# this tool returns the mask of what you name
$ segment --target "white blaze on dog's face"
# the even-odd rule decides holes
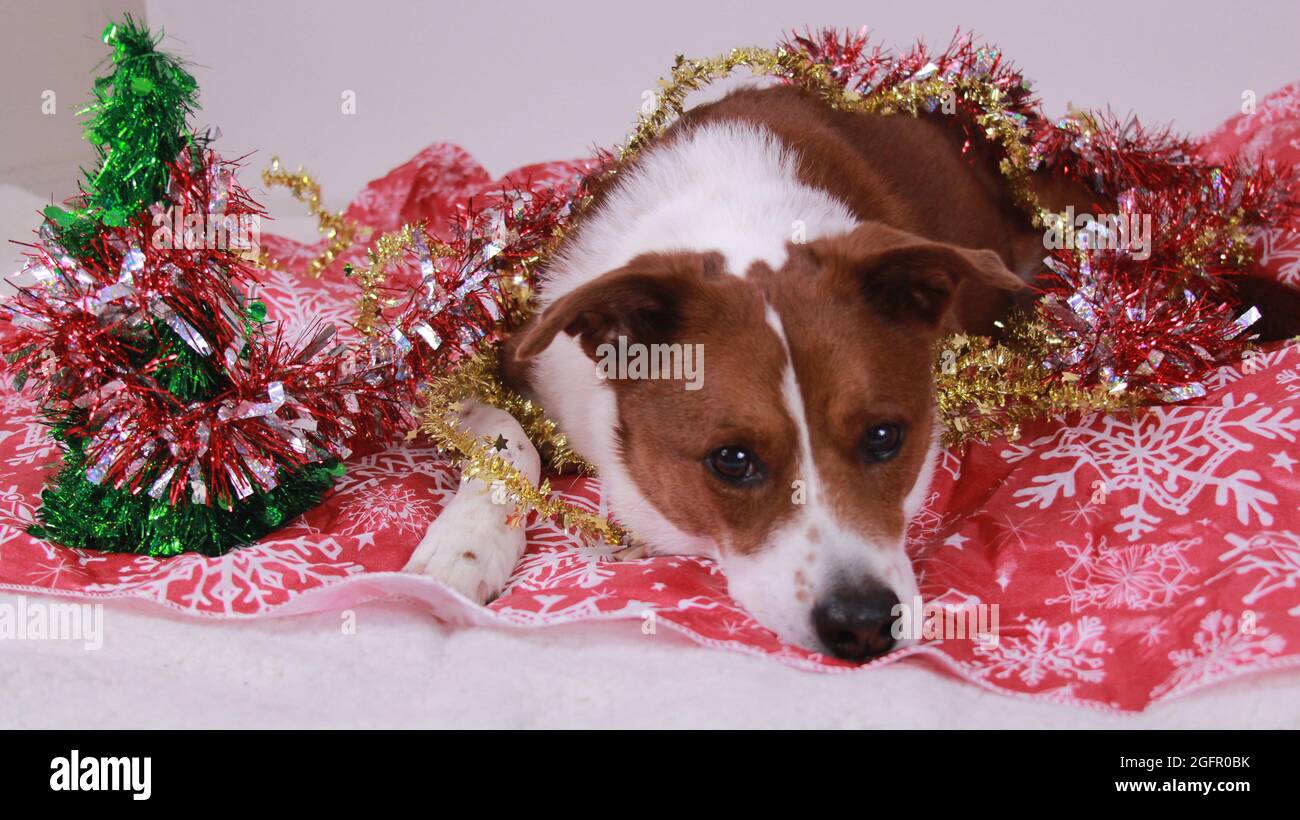
[[[672,378],[610,380],[617,407],[617,463],[595,465],[617,476],[621,498],[613,497],[614,513],[630,527],[684,533],[693,545],[709,544],[724,568],[733,597],[782,639],[852,660],[864,660],[890,648],[894,603],[911,600],[918,586],[904,547],[904,530],[928,486],[935,448],[932,347],[955,286],[964,276],[1010,289],[1021,285],[994,254],[931,242],[870,222],[845,235],[787,247],[787,258],[778,271],[759,261],[742,274],[728,270],[718,253],[647,254],[557,299],[515,344],[516,358],[534,358],[563,333],[574,338],[593,360],[603,343],[703,345],[703,380],[695,390]],[[651,543],[652,549],[675,550],[675,545]]]

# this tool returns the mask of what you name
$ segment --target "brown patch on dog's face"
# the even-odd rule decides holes
[[[618,435],[626,465],[648,501],[678,529],[712,539],[723,553],[749,554],[761,548],[767,535],[791,512],[791,485],[795,477],[796,429],[780,398],[786,356],[781,340],[767,321],[762,293],[752,282],[730,275],[681,305],[681,322],[671,340],[703,352],[703,381],[700,390],[686,391],[680,382],[664,380],[615,382],[620,420]],[[746,451],[758,457],[761,476],[753,482],[738,484],[722,479],[710,465],[710,458],[724,448]]]
[[[516,357],[527,358],[543,349],[560,329],[578,338],[594,365],[602,345],[663,344],[680,345],[702,353],[700,389],[687,389],[683,379],[610,379],[618,401],[619,426],[617,433],[625,466],[650,504],[679,530],[713,540],[721,550],[744,554],[759,549],[766,537],[790,511],[790,487],[794,474],[796,430],[781,400],[781,381],[787,358],[780,338],[766,320],[764,295],[755,284],[724,271],[718,254],[647,254],[556,301],[516,344]],[[764,479],[742,487],[720,479],[709,466],[709,456],[725,446],[761,453]]]

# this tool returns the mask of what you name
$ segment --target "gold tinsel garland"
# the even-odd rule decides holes
[[[348,270],[349,276],[355,280],[361,292],[358,300],[356,328],[364,334],[371,335],[385,305],[381,297],[381,289],[387,278],[387,268],[414,247],[416,235],[426,235],[423,222],[405,224],[398,230],[386,233],[377,239],[367,253],[367,264],[359,270]],[[432,243],[429,248],[431,257],[435,259],[452,253],[452,249],[440,243]]]
[[[490,485],[501,487],[522,512],[535,511],[542,517],[553,519],[566,529],[614,545],[622,543],[627,535],[622,528],[600,515],[589,512],[553,494],[549,480],[545,479],[537,486],[497,450],[490,438],[476,436],[459,424],[458,415],[464,401],[475,400],[508,412],[516,419],[552,469],[574,468],[589,475],[594,473],[592,466],[570,448],[565,437],[537,404],[504,386],[499,376],[498,347],[489,345],[431,384],[424,394],[425,404],[420,413],[419,427],[410,434],[423,433],[461,463],[463,476],[479,479]]]
[[[300,167],[293,173],[282,168],[279,157],[273,157],[270,167],[262,172],[263,183],[271,188],[282,187],[287,188],[295,199],[305,204],[311,214],[317,218],[319,232],[329,240],[326,250],[308,264],[308,271],[315,277],[319,278],[325,269],[352,246],[367,230],[347,219],[342,212],[338,213],[331,212],[323,207],[320,187],[314,178]],[[283,269],[281,263],[263,252],[259,260],[261,266],[268,269]]]
[[[836,83],[826,66],[804,53],[785,49],[739,48],[712,59],[676,58],[669,80],[661,80],[654,108],[642,114],[607,176],[613,175],[682,113],[688,95],[747,66],[753,73],[794,81],[835,108],[869,113],[917,115],[927,103],[950,94],[974,104],[980,112],[974,120],[1005,155],[998,164],[1014,198],[1040,228],[1052,217],[1037,199],[1030,184],[1034,164],[1025,123],[1006,108],[1003,90],[985,79],[942,74],[881,89],[865,97]],[[1049,357],[1063,344],[1039,318],[1020,315],[1007,321],[1007,343],[963,334],[946,337],[936,346],[935,375],[937,410],[945,425],[944,443],[956,445],[1003,436],[1015,441],[1025,420],[1086,412],[1120,412],[1138,407],[1138,396],[1101,387],[1083,388],[1071,374],[1054,375],[1048,366]],[[573,464],[590,473],[592,467],[571,450],[562,434],[537,405],[512,392],[500,382],[496,347],[486,348],[428,387],[418,429],[459,459],[464,474],[501,486],[522,510],[533,510],[583,534],[617,545],[627,534],[615,524],[553,496],[547,480],[538,488],[485,440],[462,428],[456,414],[463,401],[476,399],[512,413],[554,468]],[[413,231],[423,231],[423,225],[408,225],[379,239],[368,255],[368,264],[356,277],[362,292],[358,309],[358,328],[370,333],[383,308],[379,294],[389,266],[411,247]],[[286,174],[275,165],[267,184],[285,184],[319,216],[322,232],[334,239],[328,252],[312,264],[316,274],[353,241],[355,226],[319,208],[319,188],[306,173]],[[1233,255],[1248,256],[1244,231],[1234,230]],[[527,315],[528,288],[521,287],[515,315]],[[1212,246],[1217,236],[1199,237],[1188,254]],[[453,249],[429,243],[434,258],[451,254]],[[574,219],[581,217],[581,203],[574,203]],[[544,251],[530,261],[543,262]]]
[[[488,345],[469,358],[458,364],[454,371],[439,378],[426,390],[427,402],[422,412],[422,420],[430,415],[429,406],[441,407],[471,399],[508,412],[520,425],[528,436],[538,447],[544,460],[555,471],[570,469],[589,475],[596,473],[594,467],[571,448],[566,437],[539,404],[506,387],[500,377],[499,345]]]
[[[1039,322],[1016,313],[1003,324],[1009,343],[998,343],[987,337],[964,334],[948,335],[935,348],[936,411],[944,426],[943,442],[953,447],[974,440],[985,442],[1000,436],[1014,442],[1019,439],[1023,422],[1084,412],[1119,412],[1132,410],[1139,406],[1138,398],[1129,392],[1111,392],[1102,384],[1087,390],[1068,377],[1052,379],[1046,363],[1062,343]]]

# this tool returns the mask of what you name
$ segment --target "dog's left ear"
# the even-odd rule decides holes
[[[632,342],[649,344],[667,341],[678,325],[682,301],[707,278],[719,277],[722,263],[720,254],[651,254],[638,256],[625,266],[606,273],[554,301],[508,342],[515,361],[526,361],[543,352],[561,332],[577,338],[588,356],[595,359],[599,345],[614,342],[620,335]]]
[[[938,324],[949,306],[956,287],[964,280],[971,280],[998,289],[1012,291],[1026,287],[1025,283],[1008,269],[998,254],[990,250],[978,250],[930,240],[877,223],[865,223],[845,236],[828,238],[811,243],[809,248],[822,266],[847,277],[873,307],[889,318]]]

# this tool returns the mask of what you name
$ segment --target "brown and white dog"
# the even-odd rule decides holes
[[[937,453],[931,348],[941,331],[989,333],[1042,262],[1043,235],[1011,201],[990,148],[963,144],[959,129],[936,119],[842,113],[794,88],[746,89],[689,111],[605,186],[548,268],[537,317],[507,344],[508,380],[541,402],[580,452],[597,467],[612,510],[650,552],[706,555],[720,560],[734,598],[786,641],[860,661],[889,650],[895,603],[912,600],[918,585],[904,546],[904,529],[926,495]],[[434,575],[481,602],[498,593],[523,549],[523,533],[504,524],[512,510],[491,503],[487,486],[469,481],[429,531],[407,568]],[[619,345],[690,345],[706,354],[697,384],[677,378],[613,378],[597,362]],[[506,437],[519,464],[537,477],[538,456],[510,417],[477,405],[464,418],[477,433]],[[1037,193],[1052,208],[1104,213],[1111,210],[1078,189],[1043,181]]]

